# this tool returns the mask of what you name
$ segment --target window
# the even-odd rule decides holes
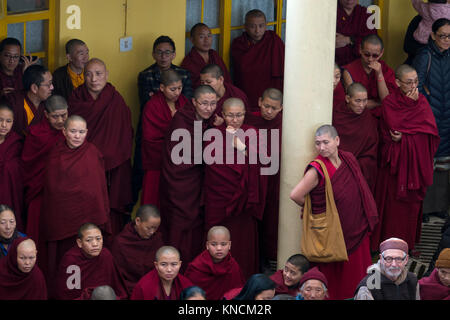
[[[0,12],[2,23],[0,27],[0,38],[12,37],[16,38],[22,43],[23,49],[23,54],[36,56],[40,58],[40,63],[47,66],[52,71],[54,63],[54,34],[55,0],[0,0],[1,5]]]

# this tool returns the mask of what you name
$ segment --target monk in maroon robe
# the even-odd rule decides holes
[[[261,96],[264,90],[268,88],[275,88],[283,91],[284,69],[284,43],[274,31],[266,30],[266,18],[263,12],[255,9],[248,12],[245,19],[245,32],[240,36],[234,39],[231,46],[231,53],[234,72],[234,84],[247,94],[251,111],[258,111],[258,100]]]
[[[264,207],[264,196],[267,184],[266,176],[260,174],[260,167],[257,161],[258,151],[256,128],[243,124],[245,115],[245,107],[242,100],[235,98],[230,98],[224,103],[222,114],[226,122],[216,129],[217,134],[212,141],[206,145],[204,158],[206,162],[204,188],[205,214],[205,229],[209,230],[212,226],[221,225],[227,227],[233,240],[237,244],[233,250],[233,256],[241,267],[246,278],[259,271],[259,252],[258,223],[262,218]]]
[[[345,101],[345,90],[342,83],[341,79],[342,75],[340,67],[335,62],[334,74],[333,89],[334,87],[333,96],[333,107],[334,107],[344,101]]]
[[[219,65],[223,73],[225,82],[232,83],[231,77],[229,73],[228,69],[223,60],[217,52],[211,48],[212,44],[212,36],[211,31],[207,25],[203,23],[198,23],[192,27],[190,33],[190,39],[194,47],[190,51],[184,58],[180,66],[180,67],[189,71],[191,78],[193,88],[197,87],[201,84],[200,79],[200,72],[206,65],[211,64]]]
[[[44,177],[44,172],[49,152],[55,146],[58,141],[64,140],[64,136],[62,130],[68,115],[68,106],[66,100],[60,96],[52,95],[46,102],[46,106],[44,112],[44,118],[37,124],[30,126],[25,141],[23,151],[21,156],[24,168],[24,180],[26,215],[27,224],[26,225],[26,234],[34,240],[39,245],[39,219],[42,201]]]
[[[85,223],[80,227],[76,241],[76,245],[66,252],[59,266],[56,280],[57,284],[56,297],[60,300],[73,300],[78,298],[82,295],[85,288],[95,287],[107,285],[113,288],[118,299],[126,299],[128,296],[122,279],[114,263],[113,257],[107,248],[103,248],[103,239],[101,231],[95,224],[89,223]]]
[[[85,66],[85,83],[74,90],[68,101],[70,115],[80,115],[87,121],[89,130],[87,140],[95,145],[104,157],[111,213],[112,232],[114,236],[122,230],[130,210],[128,206],[132,203],[131,184],[131,157],[133,133],[130,110],[120,93],[108,81],[108,72],[103,61],[93,58]]]
[[[23,76],[24,91],[16,91],[6,96],[6,99],[13,109],[14,110],[15,118],[13,129],[15,132],[21,135],[25,135],[28,127],[33,124],[39,123],[43,117],[45,106],[44,102],[49,98],[52,93],[53,88],[52,79],[52,75],[45,67],[38,65],[34,65],[27,68]]]
[[[375,34],[364,37],[359,48],[361,57],[348,64],[343,67],[343,79],[344,89],[354,82],[359,82],[368,90],[368,107],[375,116],[379,118],[381,111],[379,107],[383,99],[396,88],[394,72],[384,61],[380,60],[384,52],[384,47],[382,39]]]
[[[37,255],[36,245],[33,240],[27,237],[20,237],[13,241],[7,256],[0,260],[0,300],[47,300],[47,291],[45,279],[41,271],[36,263]]]
[[[172,69],[161,72],[161,79],[160,90],[151,97],[144,107],[142,118],[142,165],[145,172],[143,181],[141,197],[141,204],[153,204],[159,207],[159,185],[162,157],[162,152],[164,145],[164,137],[174,114],[188,103],[188,99],[181,93],[183,88],[181,75]]]
[[[104,161],[102,155],[94,145],[85,140],[87,133],[86,121],[78,116],[70,116],[66,122],[63,131],[66,141],[58,141],[49,154],[45,169],[42,205],[40,220],[40,252],[44,254],[44,258],[39,261],[45,274],[54,275],[60,260],[67,250],[73,246],[79,228],[83,223],[90,222],[100,226],[106,233],[111,233],[109,215],[108,198],[106,180],[104,173]],[[52,293],[53,288],[49,282],[49,289]]]
[[[281,163],[282,116],[283,100],[283,95],[278,89],[272,88],[267,88],[258,101],[259,111],[250,113],[245,119],[245,123],[250,125],[260,130],[267,130],[267,155],[272,158],[278,157],[278,163]],[[278,167],[275,173],[267,176],[267,191],[265,197],[265,206],[262,220],[259,226],[262,260],[266,264],[277,260],[278,239],[279,203],[280,181],[280,171]],[[279,137],[273,140],[272,135],[278,133],[273,137]]]
[[[204,243],[204,224],[202,194],[204,172],[202,146],[203,132],[211,126],[210,121],[214,114],[218,97],[212,87],[200,85],[195,91],[191,103],[178,110],[175,114],[170,124],[165,137],[164,148],[162,152],[162,165],[160,182],[161,230],[165,242],[177,248],[180,252],[182,260],[187,264],[193,260],[202,250]]]
[[[16,215],[16,222],[18,230],[23,230],[24,225],[22,220],[23,204],[23,168],[20,156],[23,146],[23,138],[18,134],[12,131],[13,124],[15,120],[13,112],[9,106],[0,103],[0,204],[5,204],[12,208]]]
[[[325,124],[317,129],[315,139],[316,148],[319,153],[318,159],[323,161],[327,169],[331,181],[336,207],[338,211],[348,257],[348,261],[325,263],[314,263],[328,280],[328,290],[330,298],[339,300],[351,298],[357,285],[366,274],[366,270],[371,264],[369,233],[373,230],[378,220],[377,211],[374,199],[356,159],[351,153],[338,149],[340,140],[335,127]],[[309,165],[303,178],[290,194],[291,199],[303,207],[306,193],[310,193],[313,214],[324,213],[326,208],[324,174],[319,164],[313,161]]]
[[[341,66],[345,65],[360,57],[359,49],[362,38],[370,34],[376,34],[376,28],[370,29],[368,27],[368,23],[370,15],[367,12],[367,8],[358,4],[356,0],[339,0],[337,8],[336,35],[336,43],[335,60],[338,65]]]
[[[220,66],[216,64],[209,64],[203,68],[200,72],[200,83],[203,85],[208,85],[212,87],[216,92],[218,96],[218,100],[217,105],[215,112],[216,116],[216,125],[220,125],[223,123],[222,112],[222,107],[224,102],[229,98],[234,97],[243,100],[245,105],[246,111],[249,110],[249,105],[247,97],[245,93],[241,90],[230,83],[226,82]]]
[[[112,252],[117,267],[124,281],[127,291],[130,297],[137,282],[148,272],[154,268],[155,255],[157,250],[164,245],[162,239],[162,235],[158,230],[161,220],[159,211],[155,206],[149,205],[143,205],[137,210],[135,220],[127,224],[122,232],[113,239]]]
[[[285,264],[284,269],[279,270],[269,277],[270,279],[276,283],[275,295],[282,294],[287,294],[296,297],[300,289],[300,281],[305,273],[309,270],[309,266],[310,264],[306,257],[300,254],[295,254],[288,258]]]
[[[348,87],[345,101],[333,106],[333,125],[339,133],[340,141],[340,150],[344,150],[352,153],[357,159],[362,172],[372,192],[374,191],[377,171],[377,165],[378,143],[379,139],[377,122],[370,112],[367,108],[367,91],[365,87],[359,83],[355,82]]]
[[[205,291],[207,300],[221,300],[224,294],[231,289],[238,287],[242,287],[245,283],[245,279],[239,265],[230,253],[231,246],[230,233],[226,227],[220,226],[215,226],[210,229],[207,236],[206,249],[189,264],[184,275],[191,280],[193,284],[198,286]]]
[[[420,295],[420,300],[450,300],[450,276],[449,278],[450,270],[450,248],[446,248],[441,251],[437,260],[435,269],[432,272],[430,276],[421,278],[419,281]]]
[[[396,81],[398,88],[383,100],[382,115],[380,122],[382,139],[380,143],[381,155],[379,172],[377,178],[375,194],[380,217],[380,222],[372,236],[372,248],[376,248],[385,238],[398,237],[406,241],[411,250],[420,239],[422,220],[422,206],[427,187],[433,183],[433,158],[440,140],[432,111],[426,97],[419,93],[417,88],[418,78],[415,69],[407,65],[400,65],[396,71]]]
[[[157,251],[155,261],[155,268],[144,276],[140,280],[135,287],[130,300],[179,300],[180,294],[184,289],[193,285],[190,280],[179,273],[181,267],[180,254],[176,248],[169,246],[164,246]]]

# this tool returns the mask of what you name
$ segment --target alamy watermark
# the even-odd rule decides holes
[[[371,5],[367,7],[367,13],[372,15],[367,19],[366,25],[369,30],[377,29],[381,29],[381,10],[379,6],[375,5]]]

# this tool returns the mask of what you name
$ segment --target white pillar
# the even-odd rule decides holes
[[[289,0],[287,5],[285,69],[282,149],[279,228],[278,251],[278,268],[282,267],[289,256],[296,253],[300,253],[301,228],[300,209],[289,197],[291,191],[303,176],[306,165],[316,156],[314,145],[314,132],[321,124],[331,124],[332,116],[333,78],[335,43],[337,0]]]

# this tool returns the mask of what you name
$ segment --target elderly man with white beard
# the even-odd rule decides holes
[[[359,284],[356,291],[355,300],[420,300],[418,280],[415,274],[410,272],[405,268],[408,261],[408,245],[404,240],[397,238],[390,238],[380,243],[380,258],[378,262],[368,268],[368,274]]]

